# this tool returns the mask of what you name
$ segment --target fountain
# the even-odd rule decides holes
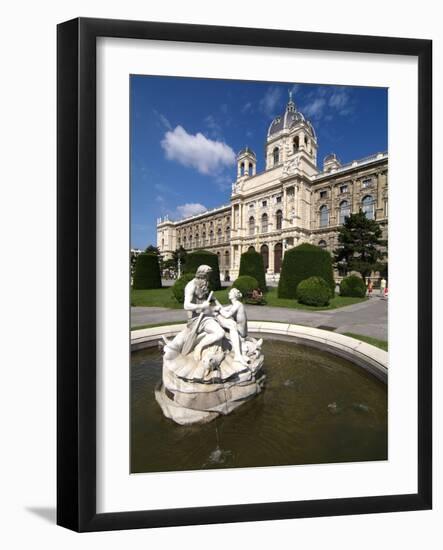
[[[163,357],[162,380],[155,390],[155,397],[165,416],[177,423],[183,425],[208,423],[221,415],[228,414],[261,392],[264,386],[265,376],[263,369],[264,356],[261,350],[263,341],[248,336],[247,318],[244,306],[241,302],[241,293],[233,287],[229,292],[230,306],[223,307],[209,291],[209,277],[211,270],[210,266],[203,265],[198,268],[194,279],[185,286],[184,308],[189,316],[187,326],[172,339],[163,337]]]

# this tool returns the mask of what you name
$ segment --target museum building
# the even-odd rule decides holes
[[[278,279],[285,251],[304,242],[315,244],[332,252],[337,246],[338,229],[348,215],[362,210],[368,218],[376,220],[382,227],[383,239],[387,239],[388,223],[388,153],[379,153],[345,164],[333,153],[324,157],[322,171],[317,166],[317,137],[313,126],[296,107],[290,95],[285,112],[273,119],[269,127],[265,147],[265,170],[258,174],[256,170],[257,160],[255,153],[247,146],[237,154],[237,177],[233,186],[229,204],[177,221],[161,218],[157,219],[157,244],[164,258],[169,258],[176,249],[182,246],[189,252],[204,248],[218,254],[221,277],[234,280],[238,275],[241,254],[252,248],[261,253],[268,278]]]

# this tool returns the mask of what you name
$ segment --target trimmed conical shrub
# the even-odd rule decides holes
[[[204,250],[198,250],[198,251],[187,254],[184,270],[185,273],[196,273],[197,269],[200,265],[209,265],[212,269],[209,281],[211,290],[220,290],[221,288],[219,265],[217,254]]]
[[[133,288],[138,290],[143,289],[162,288],[160,269],[157,254],[143,253],[138,256],[136,260],[133,284]]]
[[[317,246],[306,243],[304,243],[287,251],[284,256],[278,289],[278,298],[296,298],[297,287],[300,282],[314,276],[323,278],[326,282],[331,291],[331,297],[333,297],[335,292],[335,284],[333,276],[332,259],[329,252]]]
[[[241,256],[240,262],[239,277],[244,276],[248,276],[252,277],[257,280],[259,288],[264,292],[266,289],[266,284],[264,264],[262,255],[254,250],[244,252]]]

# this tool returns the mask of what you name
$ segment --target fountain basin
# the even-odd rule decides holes
[[[343,358],[362,368],[383,382],[387,384],[388,368],[388,353],[376,347],[356,339],[337,333],[315,328],[292,324],[270,322],[248,321],[249,333],[254,337],[279,339],[305,345],[326,351]],[[170,339],[184,328],[185,323],[180,323],[131,331],[131,351],[157,346],[163,335]]]
[[[230,414],[218,416],[211,422],[182,426],[165,417],[154,396],[155,390],[162,377],[162,354],[157,345],[160,335],[168,331],[171,336],[181,329],[182,325],[144,329],[132,335],[133,350],[131,364],[131,473],[224,468],[255,467],[377,460],[386,460],[388,456],[387,437],[387,353],[352,339],[320,330],[274,323],[249,323],[253,333],[263,337],[266,379],[265,389]]]

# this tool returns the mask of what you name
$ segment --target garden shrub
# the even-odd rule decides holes
[[[299,302],[306,305],[317,306],[325,306],[329,305],[330,295],[331,297],[330,288],[326,281],[320,277],[314,276],[300,282],[297,287],[296,295]]]
[[[217,254],[204,250],[199,250],[195,252],[189,253],[186,258],[186,263],[184,267],[184,272],[196,274],[197,268],[201,265],[208,265],[213,269],[209,279],[210,290],[220,290],[221,288],[219,265]]]
[[[364,280],[360,277],[356,275],[351,275],[346,277],[341,281],[340,286],[340,295],[350,297],[365,297],[366,293],[366,286]]]
[[[187,273],[183,275],[178,279],[177,279],[172,287],[172,292],[176,300],[180,303],[184,303],[184,291],[187,283],[193,279],[195,275],[192,273]]]
[[[233,283],[232,287],[237,288],[242,294],[244,299],[246,299],[247,295],[255,289],[258,288],[258,280],[253,277],[246,275],[244,275],[237,278]]]
[[[278,298],[296,298],[297,287],[301,281],[314,276],[323,278],[330,290],[330,297],[333,297],[335,293],[335,284],[333,276],[332,259],[329,252],[317,246],[305,243],[285,251],[278,288]]]
[[[135,268],[133,282],[133,289],[149,289],[160,288],[162,287],[160,270],[159,266],[158,255],[149,253],[143,253],[138,255],[135,264]]]
[[[248,276],[252,277],[257,280],[259,288],[264,292],[266,291],[266,284],[264,264],[262,255],[254,250],[245,252],[241,256],[239,274],[239,276]]]

